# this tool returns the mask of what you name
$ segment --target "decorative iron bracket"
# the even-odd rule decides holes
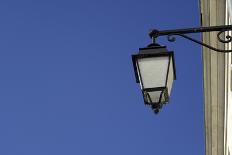
[[[229,34],[225,35],[224,37],[224,34],[222,39],[222,34],[228,31],[232,31],[232,25],[224,25],[222,26],[214,26],[208,27],[190,28],[184,29],[166,30],[160,31],[155,29],[150,32],[149,35],[152,39],[153,43],[155,43],[156,39],[157,38],[161,36],[167,36],[167,40],[171,42],[173,42],[176,40],[175,36],[180,36],[184,38],[194,42],[210,49],[218,52],[227,53],[232,52],[232,50],[216,49],[218,48],[213,47],[202,42],[191,37],[185,34],[197,33],[208,32],[212,32],[217,31],[217,37],[218,41],[225,44],[230,43],[232,42],[232,36]]]

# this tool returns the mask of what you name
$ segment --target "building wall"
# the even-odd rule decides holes
[[[225,54],[221,53],[217,53],[206,48],[202,48],[203,73],[204,83],[204,90],[205,132],[205,147],[206,155],[232,155],[232,54],[230,53]],[[202,26],[228,25],[232,25],[232,0],[200,0],[200,8],[202,16]],[[216,33],[209,33],[207,34],[203,34],[202,41],[212,46],[222,49],[232,49],[232,43],[223,45],[216,40],[217,38]],[[232,32],[226,32],[226,35],[232,35]]]
[[[231,57],[232,57],[231,53],[227,53],[229,54],[226,54],[226,60],[225,65],[226,67],[225,80],[227,84],[226,85],[226,97],[225,116],[225,155],[229,155],[232,150],[232,103],[231,105],[232,101],[232,78],[231,74],[232,72],[231,68],[232,64]],[[225,24],[227,25],[231,25],[232,10],[231,6],[232,1],[231,0],[227,0],[226,3],[226,11]],[[226,49],[232,49],[231,47],[231,43],[225,46]],[[226,36],[227,35],[231,35],[231,32],[227,32]]]
[[[206,155],[226,155],[227,151],[226,150],[229,146],[227,142],[228,136],[230,134],[227,130],[228,120],[226,116],[229,97],[227,92],[228,88],[228,81],[226,81],[228,78],[228,66],[226,66],[230,58],[226,54],[222,53],[218,53],[203,47],[202,50],[203,74],[204,92],[204,104],[205,126],[205,147]],[[200,0],[200,7],[202,18],[202,26],[206,26],[225,25],[226,13],[226,0]],[[224,50],[225,46],[217,41],[217,32],[212,33],[204,33],[202,37],[203,42],[212,46]]]

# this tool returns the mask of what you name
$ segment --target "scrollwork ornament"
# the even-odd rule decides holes
[[[171,42],[173,42],[177,39],[176,38],[174,35],[183,37],[184,38],[194,42],[210,49],[215,51],[223,53],[227,53],[232,52],[232,50],[228,50],[218,49],[209,45],[206,44],[187,35],[183,34],[179,34],[175,33],[176,34],[171,34],[167,35],[167,40]],[[232,36],[227,35],[226,38],[228,40],[224,40],[220,38],[220,35],[224,32],[226,31],[220,31],[217,36],[218,36],[218,40],[223,43],[227,43],[232,42]]]
[[[177,35],[175,34],[171,34],[167,35],[167,40],[170,42],[175,42],[176,41],[176,37],[173,35]]]
[[[220,30],[222,31],[218,32],[217,37],[220,42],[224,43],[228,43],[232,42],[232,35],[231,37],[228,33],[225,37],[225,39],[222,39],[220,36],[224,33],[228,31],[232,31],[230,30]]]

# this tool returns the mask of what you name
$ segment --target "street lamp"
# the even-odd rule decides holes
[[[171,90],[173,81],[174,80],[176,79],[175,69],[174,58],[173,52],[168,52],[165,46],[161,46],[158,44],[152,44],[148,46],[149,47],[139,49],[139,53],[135,55],[132,55],[132,59],[137,83],[139,83],[141,88],[144,99],[144,103],[151,106],[155,113],[158,113],[163,104],[168,103]]]
[[[190,33],[196,33],[207,32],[218,31],[217,35],[217,39],[222,43],[228,43],[232,42],[232,37],[229,35],[221,37],[222,34],[227,31],[232,31],[232,25],[226,25],[222,26],[214,26],[208,27],[192,28],[160,31],[156,30],[152,30],[149,34],[152,39],[153,43],[144,48],[140,48],[138,54],[132,55],[132,59],[136,80],[140,85],[144,100],[144,103],[152,108],[156,114],[158,113],[164,104],[168,103],[171,92],[173,82],[176,78],[176,72],[174,58],[174,54],[172,51],[168,51],[165,46],[161,46],[156,43],[156,39],[160,36],[167,36],[168,41],[173,42],[176,40],[174,36],[180,36],[210,49],[219,52],[225,53],[232,52],[232,50],[216,49],[218,48],[213,47],[186,35]]]

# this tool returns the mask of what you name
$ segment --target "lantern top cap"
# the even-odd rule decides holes
[[[147,47],[156,47],[156,48],[164,47],[164,46],[162,46],[160,44],[154,42],[148,45]],[[166,46],[165,47],[166,47]]]
[[[147,47],[143,48],[139,48],[139,54],[148,54],[163,53],[167,53],[168,52],[166,46],[162,46],[156,43],[152,43],[153,44],[149,44]]]

